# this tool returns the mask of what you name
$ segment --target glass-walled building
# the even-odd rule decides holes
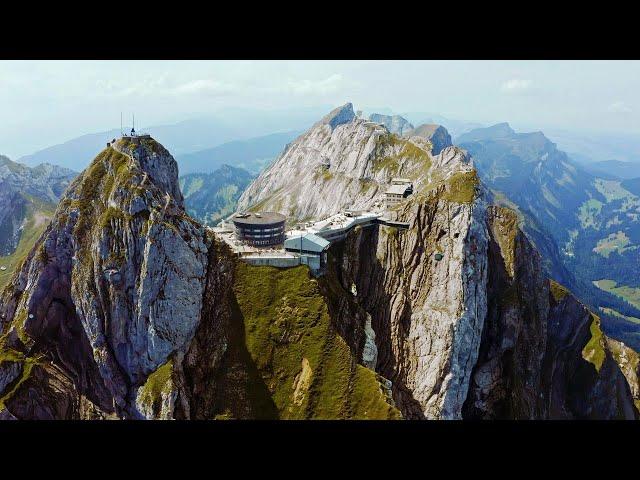
[[[266,247],[275,246],[283,244],[285,235],[285,217],[280,214],[272,212],[264,212],[260,213],[245,213],[234,216],[232,220],[234,224],[236,232],[236,238],[250,245],[258,247]]]

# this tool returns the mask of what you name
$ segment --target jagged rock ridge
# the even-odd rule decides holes
[[[390,132],[382,125],[377,125],[356,117],[350,103],[332,112],[289,145],[277,160],[259,175],[238,200],[238,210],[251,209],[280,212],[292,219],[312,219],[330,215],[346,208],[366,210],[372,208],[380,200],[392,177],[406,177],[412,179],[418,188],[424,185],[433,183],[436,177],[443,178],[450,174],[448,165],[454,164],[464,157],[464,153],[453,147],[445,148],[436,156],[443,168],[430,168],[433,161],[431,154],[433,145],[423,137],[402,138]]]

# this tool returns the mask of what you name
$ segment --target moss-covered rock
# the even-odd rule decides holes
[[[238,319],[244,326],[246,347],[270,394],[277,411],[277,417],[285,419],[308,418],[331,419],[347,418],[378,419],[400,418],[400,414],[388,401],[374,372],[358,364],[344,340],[336,333],[329,316],[326,301],[320,292],[317,281],[311,277],[306,266],[283,270],[270,267],[253,267],[240,262],[237,266],[233,289],[237,300],[240,315]]]
[[[478,176],[475,170],[464,172],[459,172],[452,175],[448,180],[446,184],[447,185],[446,192],[443,197],[446,200],[453,202],[467,204],[473,202],[476,196],[477,190],[480,184]]]
[[[582,351],[583,358],[594,365],[597,371],[599,372],[605,359],[606,354],[605,351],[605,340],[600,325],[600,318],[592,313],[591,316],[591,321],[589,329],[591,336],[588,342]]]
[[[173,372],[174,364],[172,358],[147,377],[146,383],[138,389],[136,403],[138,408],[145,418],[152,419],[168,419],[172,418],[173,412],[173,405],[177,393],[173,379]]]

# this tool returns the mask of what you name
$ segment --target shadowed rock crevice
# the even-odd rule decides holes
[[[505,208],[491,207],[488,212],[491,240],[489,244],[488,309],[478,360],[471,379],[470,390],[463,409],[463,418],[498,419],[538,419],[637,418],[627,381],[621,382],[623,375],[608,349],[598,325],[599,320],[581,304],[565,289],[543,275],[539,256],[517,226],[515,213]]]
[[[278,419],[278,412],[267,388],[246,346],[247,342],[243,316],[232,288],[234,278],[235,262],[226,246],[214,241],[210,247],[206,288],[204,294],[202,319],[195,336],[182,364],[183,378],[176,414],[176,419],[212,419],[218,417],[268,419]]]

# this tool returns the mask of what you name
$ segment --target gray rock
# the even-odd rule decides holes
[[[448,132],[443,126],[435,124],[423,124],[412,130],[407,132],[407,136],[418,136],[426,139],[433,145],[432,153],[435,155],[439,154],[443,149],[452,145],[452,139]]]
[[[0,363],[0,397],[4,392],[4,391],[8,385],[12,383],[21,374],[23,367],[20,362],[4,361]]]
[[[351,122],[355,118],[355,114],[353,110],[353,106],[350,102],[344,105],[335,109],[325,116],[321,121],[321,123],[329,125],[333,130],[340,125]]]
[[[402,136],[414,129],[413,125],[409,121],[402,117],[398,115],[391,116],[379,114],[374,113],[369,116],[369,120],[383,125],[386,127],[389,132]]]

